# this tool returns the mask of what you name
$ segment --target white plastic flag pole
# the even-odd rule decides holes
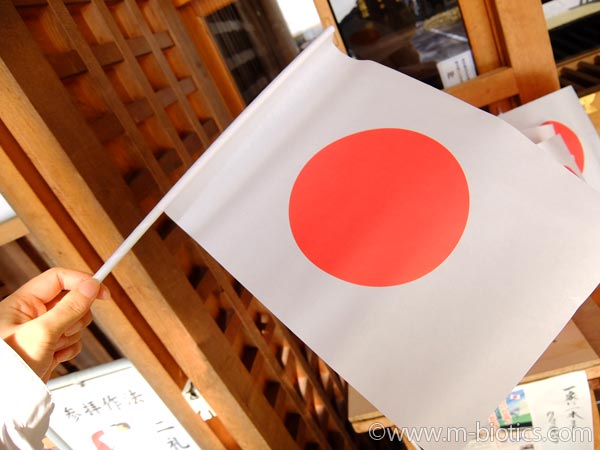
[[[144,234],[156,221],[177,196],[182,192],[193,178],[203,167],[221,145],[219,142],[223,142],[227,137],[227,129],[201,156],[193,165],[162,198],[115,251],[105,262],[99,270],[92,277],[101,283],[114,268],[141,238]]]
[[[119,246],[115,251],[105,262],[99,270],[92,277],[101,283],[114,268],[141,238],[144,234],[156,221],[171,203],[187,186],[194,176],[215,153],[220,146],[218,143],[226,139],[227,134],[225,131],[179,180],[162,198],[140,223],[136,227],[131,233]]]
[[[143,235],[153,224],[164,211],[164,208],[160,201],[133,231],[121,244],[116,250],[105,262],[99,270],[92,277],[101,283],[121,260],[132,248]]]

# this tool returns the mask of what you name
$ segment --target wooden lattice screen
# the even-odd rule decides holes
[[[0,189],[32,233],[38,249],[48,263],[94,272],[146,213],[229,123],[237,100],[222,96],[198,50],[199,38],[208,39],[201,22],[185,19],[168,0],[120,1],[84,0],[0,0]],[[346,384],[279,322],[250,294],[165,216],[160,219],[106,281],[115,301],[96,305],[96,321],[123,353],[132,360],[203,448],[226,449],[349,449],[358,447],[347,423]],[[182,400],[179,391],[189,377],[218,415],[204,423]]]

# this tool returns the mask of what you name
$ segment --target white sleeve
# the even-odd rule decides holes
[[[46,385],[42,381],[4,340],[0,338],[0,450],[39,450],[43,449],[42,441],[48,429],[50,416],[53,406],[49,392]]]

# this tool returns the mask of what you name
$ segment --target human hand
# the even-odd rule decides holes
[[[59,268],[53,268],[32,279],[12,294],[0,302],[0,335],[21,357],[44,382],[48,381],[52,372],[59,363],[74,358],[81,350],[81,331],[91,323],[92,319],[90,308],[96,298],[105,299],[111,298],[108,289],[100,284],[89,275],[81,272]]]

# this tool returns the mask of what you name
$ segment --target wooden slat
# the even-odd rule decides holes
[[[499,19],[503,32],[503,38],[511,68],[513,69],[519,90],[519,96],[522,103],[526,103],[560,88],[543,10],[539,0],[505,0],[496,2]]]
[[[176,90],[169,86],[159,90],[156,94],[158,99],[163,108],[165,108],[176,102],[178,100]],[[179,87],[184,95],[188,95],[192,93],[197,89],[193,81],[190,77],[186,77],[188,78],[183,79],[178,82]]]
[[[210,110],[212,111],[212,117],[216,122],[220,129],[224,129],[231,121],[231,116],[207,71],[204,63],[198,54],[195,50],[194,45],[178,17],[177,13],[169,0],[150,0],[150,3],[154,8],[162,13],[162,19],[167,27],[173,40],[181,52],[183,58],[192,73],[190,73],[202,96],[206,100]],[[132,5],[133,0],[125,0],[127,5]],[[195,130],[203,140],[204,135]]]
[[[53,54],[46,55],[49,61],[60,78],[65,78],[85,72],[87,69],[83,61],[79,55],[74,49],[63,53]],[[122,61],[123,60],[115,43],[109,43],[105,44],[91,46],[92,51],[95,55],[101,65],[104,66]],[[127,44],[133,54],[137,57],[142,56],[151,52],[151,48],[144,37],[139,36],[128,40]],[[167,32],[163,32],[155,34],[155,38],[161,49],[165,49],[174,45]]]
[[[198,150],[202,148],[202,143],[198,137],[195,133],[188,133],[182,139],[185,146],[187,150],[190,155],[194,155]]]
[[[154,112],[150,104],[146,98],[142,98],[134,101],[126,105],[127,109],[133,120],[137,124],[138,124],[144,121],[153,116]]]
[[[64,53],[47,55],[48,59],[60,78],[64,78],[86,72],[87,68],[79,55],[75,50],[71,50]],[[115,43],[108,43],[101,46],[91,46],[92,50],[101,65],[104,66],[123,61]]]
[[[332,26],[335,28],[334,43],[343,53],[348,53],[338,28],[336,19],[329,4],[328,0],[313,0],[318,13],[322,24],[324,28]]]
[[[92,53],[93,53],[101,66],[106,66],[114,64],[123,61],[123,57],[117,46],[114,42],[110,42],[91,46]]]
[[[98,139],[103,143],[105,143],[125,133],[123,127],[117,117],[112,113],[108,113],[92,121],[90,125]]]
[[[223,268],[207,253],[199,248],[203,258],[212,272],[223,287],[232,307],[240,318],[245,330],[256,344],[265,358],[265,362],[273,373],[281,375],[282,371],[281,367],[270,350],[267,343],[262,337],[251,317],[247,313],[246,309],[238,294],[233,288]],[[306,361],[302,356],[296,344],[285,327],[280,325],[281,331],[288,339],[289,344],[293,351],[289,357],[298,362],[309,377],[316,391],[330,411],[330,416],[338,420],[338,430],[342,433],[346,448],[357,448],[348,434],[344,432],[345,428],[338,415],[333,412],[331,403],[327,401],[323,391]],[[293,380],[297,375],[296,370],[289,372],[291,364],[282,370],[289,376],[283,378],[283,388],[291,399],[297,409],[301,414],[308,425],[312,433],[323,448],[330,448],[329,444],[319,428],[315,424],[309,411],[303,407],[304,402],[299,396],[295,389]],[[292,375],[292,380],[288,377]]]
[[[42,249],[54,264],[87,272],[93,271],[83,257],[98,258],[90,248],[89,244],[52,192],[27,159],[4,125],[0,121],[0,184],[6,196],[29,227]],[[122,290],[116,287],[113,279],[108,278],[105,283],[110,289],[115,301],[96,302],[93,308],[94,319],[134,364],[175,415],[195,441],[204,448],[216,450],[225,450],[213,432],[189,407],[180,394],[180,387],[163,365],[170,361],[151,330],[140,319],[139,314],[129,309],[127,315],[117,305],[117,301],[122,305],[126,299],[122,297]],[[145,326],[142,337],[138,329]],[[136,323],[137,331],[131,323]]]
[[[182,163],[177,154],[173,149],[169,149],[158,153],[157,158],[159,162],[165,173],[170,174],[176,170],[181,167]]]
[[[281,378],[283,373],[282,383],[283,391],[291,397],[291,403],[296,411],[300,411],[304,422],[308,425],[308,429],[321,445],[328,445],[325,436],[314,421],[312,399],[308,401],[300,397],[296,387],[299,369],[289,361],[298,361],[301,370],[308,369],[311,383],[319,384],[295,342],[296,338],[289,334],[286,342],[293,354],[288,354],[291,359],[287,360],[284,370],[275,358],[274,353],[268,349],[270,333],[265,337],[257,327],[254,316],[259,308],[259,303],[246,291],[248,302],[243,301],[232,287],[231,282],[231,277],[227,274],[201,249],[194,244],[194,249],[200,256],[201,260],[207,260],[212,273],[220,273],[221,284],[225,290],[227,302],[224,306],[229,309],[235,310],[236,316],[230,316],[230,321],[226,327],[226,335],[236,348],[241,348],[243,344],[241,329],[243,328],[259,350],[257,358],[264,367],[268,378],[275,376]],[[178,228],[173,228],[166,238],[172,251],[176,251],[184,243],[183,232]],[[321,395],[321,402],[327,403],[333,417],[337,417],[338,421],[336,424],[342,436],[346,425],[339,418],[320,386],[315,388]],[[287,330],[279,323],[279,334],[283,335]],[[258,368],[253,365],[251,371],[255,379]],[[271,316],[270,321],[272,327],[275,326],[276,321]],[[352,448],[351,438],[346,443]],[[260,309],[265,309],[261,305]]]
[[[29,36],[12,5],[0,1],[0,41],[7,42],[17,39],[20,45],[0,45],[0,84],[3,88],[0,98],[0,115],[69,214],[94,250],[101,258],[108,258],[123,238],[140,221],[140,213],[118,173],[107,160],[105,152],[73,105],[68,95]],[[229,350],[229,345],[212,318],[202,307],[202,303],[155,233],[150,231],[142,239],[113,272],[115,278],[156,334],[178,364],[215,409],[230,433],[243,448],[261,449],[278,448],[293,449],[297,447],[237,357]]]
[[[49,0],[49,6],[56,15],[63,30],[70,43],[79,54],[87,67],[91,77],[101,93],[107,104],[118,119],[131,140],[133,147],[141,160],[145,163],[160,189],[164,194],[169,186],[169,180],[161,169],[144,139],[120,98],[113,88],[102,67],[96,58],[91,48],[78,31],[77,26],[62,0]]]
[[[128,186],[134,194],[136,199],[140,201],[150,195],[155,189],[155,185],[153,185],[153,180],[151,176],[147,170],[143,169],[136,169],[134,173],[128,174],[125,178]]]
[[[477,107],[481,107],[486,106],[503,99],[517,95],[519,90],[513,68],[501,68],[489,72],[455,86],[445,89],[446,92]]]
[[[137,61],[136,56],[131,50],[125,38],[122,36],[118,26],[104,1],[96,0],[92,0],[92,4],[96,7],[105,24],[114,38],[119,51],[128,65],[132,73],[136,83],[140,86],[142,92],[145,97],[145,101],[148,108],[154,115],[157,119],[161,128],[167,135],[171,144],[174,148],[182,162],[188,166],[191,165],[191,159],[184,146],[175,128],[165,112],[164,107],[157,98],[151,85]],[[150,116],[149,112],[146,117]]]
[[[60,79],[65,78],[85,72],[87,69],[81,58],[75,50],[71,50],[66,52],[57,54],[51,54],[47,55],[48,60],[59,77]]]
[[[16,240],[24,236],[28,233],[28,229],[19,217],[14,217],[4,222],[0,223],[0,246],[5,244]]]
[[[220,130],[219,129],[216,123],[213,119],[206,119],[201,122],[202,126],[205,131],[206,135],[208,136],[211,141],[217,136]]]
[[[0,268],[1,280],[5,285],[7,291],[6,294],[10,294],[16,290],[22,285],[40,273],[40,269],[37,266],[28,256],[18,242],[12,241],[0,246]]]
[[[57,54],[49,54],[47,58],[61,79],[81,73],[87,70],[85,64],[75,49],[66,52]],[[121,62],[123,58],[116,45],[112,42],[94,45],[90,47],[98,62],[102,67],[107,66]]]
[[[495,8],[494,1],[490,0],[460,0],[459,3],[461,14],[470,43],[473,56],[475,62],[479,73],[482,74],[509,65],[503,51],[500,35],[499,25]]]
[[[20,7],[45,6],[48,4],[47,0],[12,0],[12,2],[15,6]],[[81,5],[88,4],[91,0],[65,0],[65,4],[72,5]]]
[[[208,147],[210,140],[201,126],[198,122],[198,119],[190,105],[182,88],[175,76],[158,42],[153,39],[154,35],[144,18],[136,2],[132,0],[126,0],[125,3],[127,9],[138,30],[146,39],[151,47],[152,53],[173,91],[187,119],[192,131],[196,132],[205,147]]]
[[[142,36],[137,36],[131,38],[127,40],[127,43],[133,53],[137,57],[142,56],[148,54],[153,50],[146,38]],[[174,45],[172,40],[167,32],[158,32],[153,35],[154,39],[162,50],[172,47]]]
[[[239,115],[246,105],[234,79],[212,35],[204,18],[207,14],[202,5],[206,5],[206,1],[191,1],[178,10],[181,18],[187,28],[194,43],[196,50],[206,64],[207,69],[210,74],[223,98],[232,117]]]

